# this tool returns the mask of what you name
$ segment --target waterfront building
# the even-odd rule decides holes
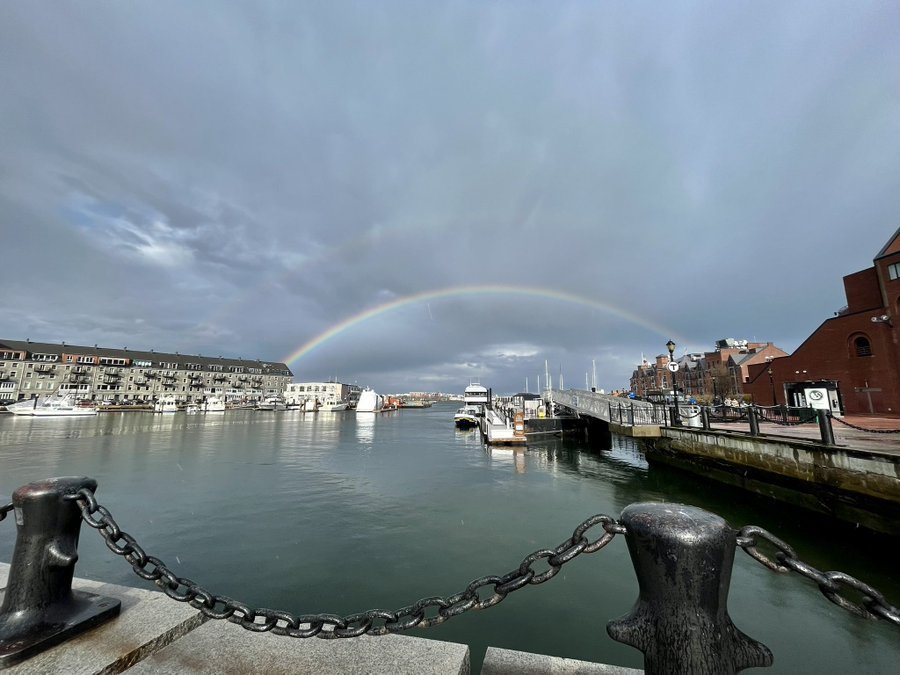
[[[292,373],[286,364],[251,360],[122,349],[0,339],[0,400],[22,400],[55,393],[73,394],[76,398],[96,401],[148,403],[167,395],[175,396],[181,403],[199,402],[212,395],[226,398],[229,402],[256,401],[271,395],[281,395],[292,378]]]
[[[823,322],[791,355],[749,366],[745,388],[757,403],[828,408],[835,414],[900,414],[900,326],[893,324],[900,313],[900,228],[874,257],[872,267],[845,276],[843,280],[847,305]]]
[[[328,402],[332,403],[341,402],[354,403],[359,397],[360,389],[358,385],[351,385],[333,381],[327,382],[311,382],[289,383],[286,388],[284,394],[285,401],[288,405],[303,407],[309,402],[317,405]]]
[[[724,338],[716,341],[714,351],[688,353],[676,359],[679,367],[675,374],[667,369],[670,358],[667,354],[657,355],[653,363],[644,358],[633,373],[630,381],[631,391],[642,398],[668,394],[675,388],[683,395],[710,402],[727,398],[741,398],[745,396],[744,383],[748,381],[750,367],[754,364],[764,364],[788,354],[770,342],[752,342],[730,338]]]

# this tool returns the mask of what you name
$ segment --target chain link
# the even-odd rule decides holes
[[[14,510],[14,505],[10,502],[0,507],[0,521],[3,521],[6,517],[8,513]]]
[[[869,429],[850,423],[843,419],[832,415],[830,416],[832,420],[853,429],[876,434],[895,434],[900,433],[900,429]]]
[[[248,630],[300,638],[317,637],[328,639],[397,633],[418,627],[433,627],[468,611],[489,608],[501,602],[509,594],[526,586],[544,583],[558,574],[563,565],[584,553],[593,553],[603,548],[618,534],[625,534],[625,528],[610,516],[599,514],[589,518],[576,527],[571,537],[551,549],[540,549],[525,557],[517,568],[501,576],[492,575],[473,580],[464,590],[448,597],[432,596],[394,611],[375,609],[342,617],[331,614],[307,614],[296,616],[287,612],[263,608],[252,608],[229,597],[214,594],[189,579],[177,576],[159,559],[146,553],[132,536],[121,530],[109,511],[97,502],[93,492],[84,488],[64,499],[75,501],[81,510],[82,520],[100,533],[109,549],[130,563],[134,572],[143,579],[153,581],[168,597],[181,602],[186,602],[209,618],[227,620]],[[588,532],[597,526],[603,531],[592,542],[589,538]],[[548,568],[541,572],[535,570],[534,565],[542,560]]]
[[[900,610],[886,602],[883,594],[876,589],[848,574],[837,571],[822,572],[814,567],[800,560],[793,548],[759,526],[746,526],[738,532],[737,543],[745,552],[771,570],[781,573],[795,572],[815,582],[825,597],[835,604],[860,617],[885,620],[900,628]],[[774,560],[757,549],[758,540],[766,541],[776,549]],[[841,594],[843,588],[852,590],[860,596],[860,601],[856,602]]]

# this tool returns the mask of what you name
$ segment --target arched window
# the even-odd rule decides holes
[[[858,357],[872,356],[872,351],[870,342],[866,336],[859,336],[854,341],[855,355]]]

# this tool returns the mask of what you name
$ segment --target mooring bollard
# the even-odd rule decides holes
[[[78,558],[77,547],[82,517],[78,505],[69,498],[83,488],[95,491],[97,484],[95,480],[83,477],[64,477],[30,484],[17,489],[12,498],[17,529],[17,536],[6,589],[0,593],[0,668],[6,668],[90,628],[118,615],[121,603],[117,599],[71,589],[75,564]]]
[[[699,508],[677,504],[639,503],[626,507],[619,521],[627,531],[626,540],[639,583],[639,599],[629,615],[608,623],[607,630],[611,638],[637,648],[645,654],[644,668],[647,674],[688,673],[697,675],[734,673],[746,668],[771,666],[773,658],[770,649],[737,630],[728,615],[726,604],[736,544],[736,533],[722,518]]]
[[[829,410],[821,409],[817,409],[816,411],[822,444],[827,446],[831,446],[835,445],[835,442],[831,420],[831,413]]]
[[[759,425],[756,407],[752,405],[747,408],[747,412],[749,424],[749,432],[751,436],[759,436],[760,434]]]

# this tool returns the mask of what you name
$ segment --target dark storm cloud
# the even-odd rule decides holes
[[[602,387],[622,386],[642,353],[653,356],[671,336],[686,350],[708,349],[718,337],[769,339],[790,350],[843,303],[841,276],[865,267],[898,225],[900,54],[897,11],[883,3],[687,3],[647,6],[576,2],[187,3],[162,2],[0,4],[0,194],[5,288],[0,301],[0,336],[280,359],[365,310],[440,288],[507,284],[579,295],[585,304],[517,294],[467,294],[408,304],[351,325],[292,365],[300,379],[339,376],[387,390],[459,388],[476,376],[500,390],[519,389],[549,368],[579,387],[595,359]],[[616,307],[646,318],[645,326],[626,320]]]

